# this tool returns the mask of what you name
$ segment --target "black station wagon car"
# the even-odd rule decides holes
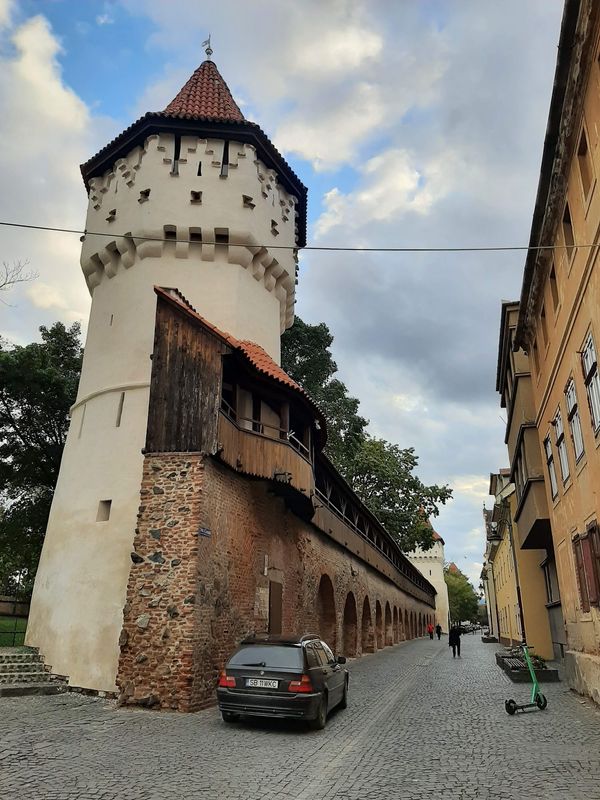
[[[309,721],[312,727],[319,729],[325,728],[328,712],[336,706],[347,707],[349,677],[343,656],[335,656],[327,644],[314,634],[307,634],[302,636],[258,635],[245,639],[229,660],[219,679],[217,690],[218,703],[224,722],[233,722],[246,715],[303,719]]]

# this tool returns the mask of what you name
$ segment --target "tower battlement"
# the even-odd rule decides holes
[[[293,324],[297,262],[297,199],[280,184],[276,171],[267,167],[258,157],[253,144],[231,140],[169,134],[154,134],[114,163],[113,169],[89,180],[89,203],[86,227],[91,233],[87,234],[82,248],[81,265],[91,294],[104,279],[109,279],[146,258],[170,258],[223,263],[240,266],[277,298],[280,310],[280,333]]]

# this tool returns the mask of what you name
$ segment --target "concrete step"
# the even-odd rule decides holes
[[[35,695],[53,695],[63,693],[67,691],[68,687],[66,683],[56,682],[24,683],[17,683],[6,685],[0,685],[0,697],[15,697]]]
[[[7,648],[4,652],[0,652],[0,665],[19,662],[26,663],[43,663],[45,658],[36,652],[14,650],[16,651],[11,652]]]
[[[44,662],[38,661],[37,662],[29,661],[25,662],[19,661],[5,664],[0,663],[0,675],[4,675],[19,672],[27,673],[34,672],[46,672]]]
[[[23,684],[28,683],[61,682],[65,679],[61,676],[56,676],[46,672],[22,673],[13,673],[5,675],[0,675],[0,685],[7,685],[21,683]]]

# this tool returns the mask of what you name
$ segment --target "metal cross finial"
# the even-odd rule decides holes
[[[213,53],[213,51],[211,47],[211,37],[209,33],[209,36],[207,40],[202,43],[202,47],[205,47],[206,57],[207,55],[207,60],[210,60]]]

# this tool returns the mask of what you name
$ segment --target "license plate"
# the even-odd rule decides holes
[[[274,689],[278,688],[278,680],[260,679],[250,678],[246,680],[246,686],[254,688],[270,688]]]

